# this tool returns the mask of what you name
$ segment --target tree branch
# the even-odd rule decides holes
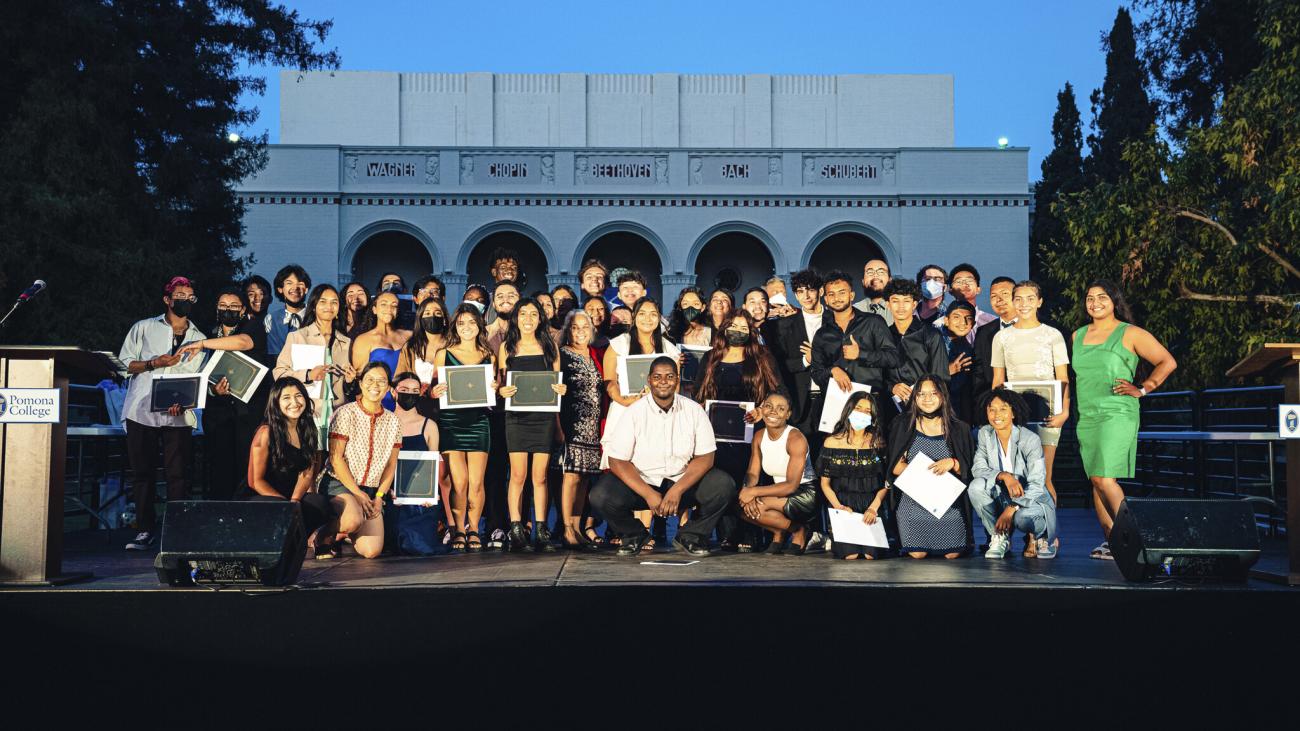
[[[1222,233],[1228,240],[1233,247],[1239,246],[1239,242],[1229,229],[1205,214],[1185,208],[1175,210],[1175,216],[1198,221],[1210,225]],[[1300,268],[1290,262],[1275,249],[1263,242],[1254,244],[1257,248],[1294,277],[1300,279]]]
[[[1178,283],[1180,299],[1196,301],[1250,303],[1273,304],[1285,306],[1292,306],[1293,302],[1283,297],[1274,295],[1223,295],[1199,293],[1192,290],[1182,283]]]

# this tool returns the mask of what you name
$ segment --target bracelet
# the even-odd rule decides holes
[[[1139,397],[1143,397],[1146,396],[1148,392],[1146,388],[1144,387],[1139,387],[1139,389],[1141,396]]]

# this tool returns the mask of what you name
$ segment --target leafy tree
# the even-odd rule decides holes
[[[1045,287],[1050,301],[1056,301],[1060,285],[1046,268],[1046,252],[1052,248],[1068,244],[1068,230],[1051,207],[1062,194],[1074,193],[1084,188],[1081,127],[1079,113],[1073,88],[1068,81],[1057,96],[1057,108],[1052,122],[1053,149],[1044,159],[1041,165],[1041,178],[1034,191],[1035,211],[1030,237],[1030,276]]]
[[[1156,118],[1156,110],[1147,93],[1148,79],[1147,73],[1138,57],[1132,19],[1127,9],[1119,8],[1112,28],[1103,45],[1106,51],[1106,71],[1102,88],[1092,92],[1093,133],[1088,138],[1090,152],[1085,169],[1093,181],[1114,181],[1131,172],[1122,159],[1124,145],[1130,141],[1149,137]]]
[[[240,255],[243,211],[232,186],[265,165],[265,136],[231,142],[227,136],[254,123],[257,110],[238,106],[241,93],[263,93],[266,82],[241,70],[251,65],[273,64],[307,69],[338,66],[338,54],[320,48],[332,24],[307,20],[269,0],[101,0],[18,0],[7,5],[6,22],[0,25],[0,156],[6,171],[0,179],[0,292],[13,293],[39,275],[49,282],[49,292],[12,320],[3,337],[8,342],[63,343],[116,350],[130,322],[161,311],[161,287],[172,274],[194,278],[206,314],[216,287],[237,277],[251,259]]]

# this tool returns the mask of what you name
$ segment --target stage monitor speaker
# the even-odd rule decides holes
[[[1122,503],[1110,535],[1109,543],[1114,560],[1126,579],[1136,581],[1158,578],[1207,578],[1244,581],[1251,566],[1259,559],[1260,545],[1254,510],[1249,502],[1236,500],[1153,499],[1127,498]]]
[[[175,501],[167,504],[155,566],[160,582],[175,586],[197,584],[234,584],[275,586],[292,584],[298,577],[306,551],[306,538],[298,504],[287,501]]]

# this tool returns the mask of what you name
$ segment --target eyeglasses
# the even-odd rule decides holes
[[[865,269],[864,274],[868,276],[880,276],[887,277],[889,274],[889,270],[885,268],[875,268],[873,269]]]
[[[975,286],[976,282],[974,278],[968,277],[962,277],[964,278],[955,279],[952,283],[953,285],[968,286]]]
[[[169,295],[173,302],[187,301],[191,303],[197,303],[199,300],[197,295],[192,295],[188,298],[174,295]]]
[[[923,281],[933,281],[941,283],[946,283],[946,277],[942,275],[930,275],[922,278]]]

